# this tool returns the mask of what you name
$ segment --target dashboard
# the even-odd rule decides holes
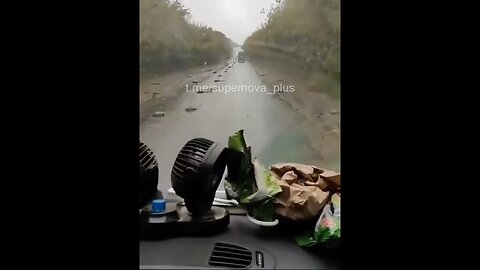
[[[207,263],[203,266],[197,262],[208,262],[210,253],[213,243],[220,242],[230,243],[241,246],[252,246],[257,248],[265,253],[265,263],[260,267],[254,267],[257,269],[273,269],[339,269],[339,259],[328,254],[323,254],[318,251],[309,251],[302,248],[296,244],[292,234],[287,232],[271,228],[261,227],[248,221],[245,216],[235,215],[230,215],[230,223],[225,231],[213,236],[184,237],[180,237],[158,240],[144,240],[140,241],[140,269],[170,269],[174,268],[191,269],[211,269]]]

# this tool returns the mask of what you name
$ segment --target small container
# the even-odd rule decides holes
[[[164,199],[157,199],[152,201],[152,208],[151,212],[154,213],[161,213],[165,212],[166,208],[166,203]]]

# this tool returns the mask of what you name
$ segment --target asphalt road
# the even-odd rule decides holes
[[[267,167],[274,163],[286,161],[297,162],[307,162],[313,159],[316,153],[310,149],[306,136],[300,128],[300,124],[305,118],[272,93],[271,89],[267,89],[253,67],[249,62],[239,63],[230,60],[231,69],[227,66],[219,70],[210,77],[197,85],[197,87],[218,87],[210,93],[197,93],[191,90],[194,84],[188,84],[189,93],[186,89],[180,90],[184,93],[176,100],[175,104],[169,104],[165,117],[152,117],[144,122],[141,127],[140,138],[145,143],[153,150],[159,163],[160,173],[159,188],[165,195],[167,189],[171,186],[170,181],[171,168],[179,151],[188,140],[198,137],[206,138],[227,145],[228,137],[241,129],[245,129],[245,137],[248,145],[252,146],[252,153]],[[233,87],[247,86],[242,91],[233,92]],[[185,108],[196,108],[195,111],[187,112]],[[225,93],[230,88],[231,92]]]

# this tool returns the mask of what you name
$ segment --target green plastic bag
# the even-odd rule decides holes
[[[307,233],[296,237],[297,244],[303,247],[310,247],[319,245],[335,247],[339,244],[339,241],[341,237],[341,218],[340,195],[334,194],[331,199],[330,202],[325,205],[319,218],[315,226],[314,233]]]
[[[242,130],[229,137],[228,144],[228,148],[231,153],[232,159],[227,165],[227,177],[225,180],[225,190],[228,199],[235,199],[242,205],[246,206],[250,215],[255,218],[262,221],[273,221],[274,215],[273,200],[282,190],[273,172],[266,170],[264,166],[256,159],[252,162],[251,147],[247,146]]]

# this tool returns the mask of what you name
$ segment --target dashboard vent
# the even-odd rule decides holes
[[[252,252],[246,248],[236,245],[220,242],[215,243],[215,244],[209,260],[209,265],[214,266],[230,268],[249,268],[252,264]]]
[[[252,252],[244,247],[220,242],[217,242],[213,248],[212,254],[210,256],[208,263],[211,266],[217,266],[231,268],[248,268],[252,263]]]

